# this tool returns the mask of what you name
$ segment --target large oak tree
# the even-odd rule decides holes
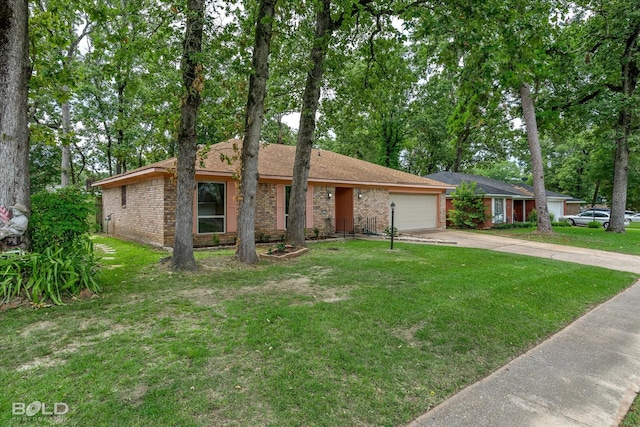
[[[180,129],[178,139],[176,200],[176,220],[172,262],[172,269],[177,270],[192,270],[197,269],[193,252],[193,201],[195,189],[195,170],[197,146],[197,125],[198,111],[201,101],[201,95],[204,85],[204,78],[203,67],[199,56],[202,51],[204,16],[204,0],[188,0],[186,25],[181,66],[183,75],[183,83],[184,93],[182,99]]]
[[[16,203],[30,204],[29,175],[29,139],[27,119],[28,82],[30,75],[30,67],[28,55],[28,0],[0,0],[0,163],[0,204],[9,205]]]
[[[266,94],[266,88],[269,71],[269,57],[276,0],[261,0],[257,17],[251,76],[250,75],[249,91],[246,110],[245,133],[242,149],[238,207],[238,238],[236,255],[239,260],[246,263],[255,263],[259,260],[255,247],[255,216],[258,179],[258,168],[259,148],[264,111],[264,102]]]

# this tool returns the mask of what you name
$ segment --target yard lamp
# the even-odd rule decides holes
[[[391,207],[391,241],[390,239],[391,244],[390,249],[393,250],[394,240],[395,229],[394,226],[394,220],[395,204],[392,200]]]

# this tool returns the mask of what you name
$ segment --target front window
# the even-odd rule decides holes
[[[505,210],[505,198],[495,198],[493,204],[493,223],[504,223],[506,215]]]
[[[209,183],[198,183],[197,227],[197,233],[223,233],[225,230],[225,215],[226,211],[225,202],[225,183],[207,182]]]

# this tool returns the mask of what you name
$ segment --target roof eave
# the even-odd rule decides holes
[[[122,174],[107,178],[96,182],[91,185],[93,187],[108,187],[125,182],[135,181],[144,178],[156,175],[160,176],[168,173],[167,169],[163,167],[153,167],[139,170],[131,173]]]

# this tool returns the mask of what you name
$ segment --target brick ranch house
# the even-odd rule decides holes
[[[476,175],[444,171],[428,175],[427,178],[439,181],[457,187],[463,182],[475,182],[477,191],[484,193],[484,203],[488,218],[484,224],[484,228],[490,228],[494,225],[502,223],[524,222],[531,211],[535,209],[535,199],[533,187],[523,184],[514,184]],[[574,199],[570,196],[547,190],[546,193],[548,210],[556,220],[564,215],[579,213],[582,201]],[[446,208],[447,212],[453,209],[451,193],[455,190],[447,190]]]
[[[398,230],[444,228],[446,223],[445,191],[454,187],[439,182],[331,152],[313,149],[309,172],[306,215],[307,233],[312,237],[316,228],[321,236],[344,232],[382,232],[390,223],[390,203],[395,202],[395,225]],[[172,247],[174,238],[175,223],[176,184],[175,180],[176,158],[171,158],[93,183],[102,190],[103,229],[106,233],[122,238],[164,247]],[[212,146],[205,157],[196,161],[196,187],[194,191],[194,246],[205,246],[217,243],[233,243],[237,236],[236,181],[234,177],[239,165],[239,160],[228,161],[241,151],[242,140],[233,139]],[[259,183],[256,204],[256,239],[261,240],[279,239],[285,232],[288,214],[288,200],[292,178],[295,147],[275,144],[261,145],[259,153]]]

